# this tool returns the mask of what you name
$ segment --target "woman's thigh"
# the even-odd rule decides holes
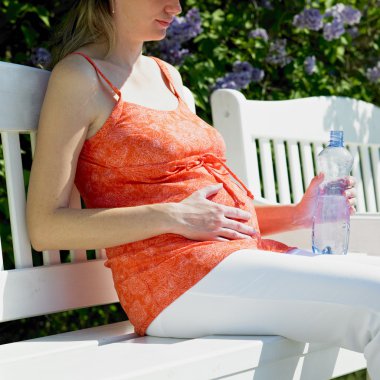
[[[380,319],[380,258],[373,257],[316,255],[303,251],[294,251],[292,255],[256,250],[241,250],[230,255],[209,272],[206,276],[172,303],[152,322],[147,331],[147,335],[193,338],[213,334],[240,335],[281,335],[298,341],[319,342],[330,342],[353,350],[362,351],[368,342],[368,331],[373,329],[373,333],[379,329]]]

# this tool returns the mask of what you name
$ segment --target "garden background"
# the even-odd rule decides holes
[[[167,38],[159,43],[146,43],[144,53],[157,56],[175,65],[181,72],[184,84],[192,90],[196,99],[197,113],[211,124],[209,99],[212,91],[217,88],[239,88],[249,99],[285,99],[319,95],[347,96],[380,105],[380,0],[356,0],[340,2],[329,0],[314,1],[256,0],[182,0],[183,11],[168,30]],[[55,29],[72,5],[72,1],[50,0],[0,0],[0,60],[49,69],[52,36]],[[0,344],[30,338],[88,327],[128,319],[118,304],[113,304],[0,324]],[[9,214],[6,196],[4,166],[0,150],[0,229],[5,267],[9,269],[14,267],[10,235]],[[27,158],[29,151],[28,136],[20,142]],[[24,162],[25,168],[24,176],[27,186],[31,162]],[[365,379],[364,372],[348,375],[345,379]],[[41,265],[40,253],[33,251],[34,265]]]

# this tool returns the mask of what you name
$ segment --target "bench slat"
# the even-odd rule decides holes
[[[307,188],[315,174],[314,172],[313,161],[313,155],[311,145],[310,143],[301,142],[300,145],[301,159],[302,163],[303,177],[303,184],[305,189]]]
[[[6,363],[17,362],[30,358],[43,357],[49,354],[74,350],[80,348],[82,349],[93,346],[97,346],[138,337],[134,332],[134,328],[129,321],[126,321],[85,329],[54,335],[8,344],[0,345],[0,366]]]
[[[357,200],[356,207],[358,212],[366,212],[365,197],[363,179],[361,174],[360,163],[359,146],[356,144],[349,144],[348,146],[351,153],[354,159],[352,170],[352,175],[355,177],[356,181]]]
[[[103,345],[78,348],[61,352],[56,351],[46,355],[0,364],[3,380],[27,377],[29,379],[50,380],[83,379],[88,378],[93,380],[118,379],[213,379],[238,375],[244,372],[255,371],[255,380],[280,379],[300,379],[302,374],[302,379],[328,379],[334,375],[336,358],[340,355],[348,366],[365,368],[365,361],[362,354],[358,354],[321,344],[300,343],[277,336],[231,336],[215,335],[194,339],[172,339],[152,337],[140,337]],[[351,360],[355,357],[355,366],[342,356],[348,353]],[[70,363],[61,370],[63,363]],[[33,340],[29,344],[33,345]]]
[[[285,145],[283,140],[274,140],[274,149],[276,165],[275,164],[276,169],[276,173],[278,186],[279,196],[279,203],[291,203],[288,172],[286,164],[286,154]]]
[[[303,188],[303,184],[301,172],[301,168],[299,155],[299,151],[297,142],[293,141],[288,141],[288,151],[290,171],[292,187],[293,199],[293,203],[298,203],[301,199],[304,193]]]
[[[43,262],[45,266],[57,265],[61,264],[60,255],[60,251],[58,250],[47,250],[49,251],[44,251],[42,252],[43,256]]]
[[[371,146],[371,161],[372,163],[375,187],[375,192],[378,212],[380,212],[380,147],[376,146]]]
[[[273,164],[271,146],[269,139],[262,139],[259,141],[260,151],[261,171],[262,171],[264,191],[265,198],[266,198],[272,202],[276,203],[276,193],[274,185],[275,184],[274,177]]]
[[[0,271],[3,271],[4,269],[3,255],[2,252],[1,237],[0,238]]]
[[[366,210],[369,212],[377,212],[376,204],[374,188],[374,179],[372,173],[371,166],[371,162],[370,151],[368,146],[360,145],[359,149],[360,153],[363,179],[364,185],[366,205]]]
[[[0,293],[2,297],[0,304],[0,322],[39,315],[47,314],[61,311],[118,302],[117,295],[113,285],[111,270],[103,266],[105,260],[91,260],[81,263],[71,263],[14,270],[0,271]]]
[[[5,165],[6,180],[9,208],[11,222],[12,238],[14,254],[15,268],[28,268],[33,266],[32,260],[31,248],[25,221],[25,212],[26,202],[21,155],[19,136],[17,133],[1,132]]]

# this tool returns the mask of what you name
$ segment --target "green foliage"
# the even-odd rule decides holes
[[[367,375],[367,371],[364,369],[351,374],[346,375],[338,378],[335,378],[335,380],[366,380],[368,379]]]
[[[380,59],[379,47],[380,41],[380,10],[376,0],[353,0],[343,2],[356,8],[362,12],[362,18],[358,26],[358,37],[353,37],[347,32],[334,41],[325,41],[322,32],[296,28],[293,24],[293,18],[306,7],[306,1],[286,2],[278,0],[272,1],[273,9],[261,8],[256,1],[243,1],[239,2],[211,0],[187,0],[187,8],[198,7],[201,11],[203,33],[194,40],[191,47],[192,54],[186,60],[181,70],[184,81],[196,94],[198,106],[203,117],[211,121],[209,102],[210,88],[215,82],[216,78],[222,77],[232,69],[232,64],[236,61],[247,61],[253,66],[265,71],[265,79],[259,83],[252,83],[246,88],[242,90],[247,98],[254,99],[276,100],[321,95],[329,95],[346,96],[364,100],[380,105],[380,90],[378,84],[369,82],[365,74],[367,69],[374,66]],[[266,61],[270,43],[276,39],[287,39],[287,53],[293,61],[284,67],[273,66]],[[312,76],[305,73],[304,62],[307,56],[316,56],[317,70]],[[254,28],[265,28],[269,37],[268,43],[261,39],[248,38],[248,33]],[[313,1],[312,6],[323,12],[338,1]]]
[[[26,64],[30,64],[30,56],[32,49],[37,47],[46,46],[51,34],[51,25],[55,25],[62,14],[69,4],[66,2],[56,0],[47,2],[48,1],[34,0],[30,1],[22,0],[0,0],[0,60],[10,61],[15,63]]]

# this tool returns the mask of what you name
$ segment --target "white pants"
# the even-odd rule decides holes
[[[195,338],[207,335],[279,335],[301,342],[324,342],[355,351],[364,353],[372,380],[380,380],[380,258],[356,255],[349,256],[317,255],[305,251],[295,250],[290,254],[283,254],[265,251],[245,249],[232,253],[214,268],[202,279],[161,312],[147,328],[147,335],[164,337]]]

